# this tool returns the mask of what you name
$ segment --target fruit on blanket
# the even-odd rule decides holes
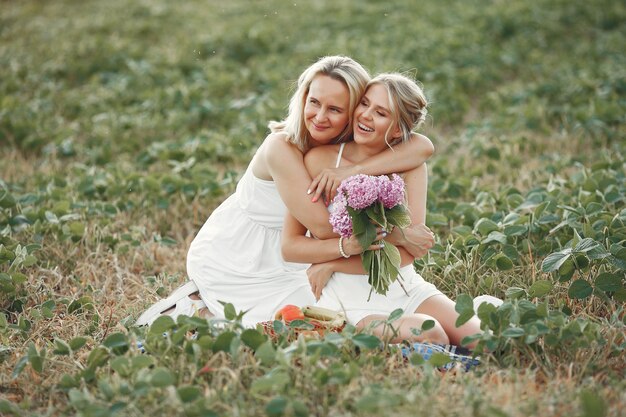
[[[276,314],[275,318],[278,320],[283,320],[288,323],[294,320],[304,320],[305,316],[300,308],[294,305],[286,305],[279,310]]]

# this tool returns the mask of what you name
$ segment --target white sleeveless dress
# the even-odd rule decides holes
[[[406,294],[397,280],[390,286],[386,295],[381,295],[375,292],[370,293],[371,287],[368,282],[368,274],[357,275],[335,272],[323,290],[320,298],[316,305],[338,311],[343,311],[349,323],[356,325],[367,316],[375,314],[388,315],[393,311],[399,308],[403,309],[405,314],[411,314],[427,299],[436,295],[444,295],[434,285],[425,281],[415,270],[412,264],[401,268],[400,273],[403,278],[402,284],[406,290]],[[339,151],[336,167],[339,166],[344,148],[342,144]]]
[[[212,213],[191,244],[187,258],[187,270],[189,278],[195,283],[205,304],[216,317],[223,318],[223,306],[219,301],[232,303],[238,311],[247,311],[243,318],[243,325],[252,326],[261,321],[272,320],[277,310],[286,304],[305,305],[314,303],[315,299],[310,287],[306,273],[309,265],[285,262],[281,255],[281,234],[286,208],[273,182],[255,177],[250,165],[236,187],[236,192],[227,199]]]

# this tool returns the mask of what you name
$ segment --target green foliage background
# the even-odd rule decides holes
[[[620,1],[376,1],[186,1],[0,1],[0,397],[0,414],[142,415],[148,413],[238,415],[379,415],[381,410],[409,416],[423,410],[449,415],[531,415],[536,414],[617,415],[624,406],[624,319],[626,242],[626,6]],[[432,105],[424,133],[434,141],[437,152],[430,162],[429,225],[438,234],[438,245],[415,267],[451,297],[488,293],[508,299],[506,309],[482,312],[481,319],[495,333],[482,335],[484,343],[499,350],[475,373],[441,377],[416,360],[404,365],[397,352],[380,353],[364,337],[347,333],[342,339],[269,343],[233,324],[228,332],[196,322],[163,325],[151,335],[129,326],[145,307],[184,280],[186,247],[213,208],[232,192],[237,179],[267,132],[267,121],[283,118],[293,83],[303,69],[321,55],[348,54],[372,71],[408,71],[421,81]],[[139,354],[135,340],[147,340],[151,355]],[[188,341],[184,332],[195,326],[201,338]],[[165,329],[179,335],[163,341],[158,330]]]

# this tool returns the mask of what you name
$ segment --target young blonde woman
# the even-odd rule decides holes
[[[307,192],[311,184],[311,179],[304,165],[303,158],[309,149],[332,143],[351,141],[353,114],[370,78],[362,66],[350,58],[341,56],[323,57],[305,70],[298,80],[297,88],[290,101],[288,115],[284,121],[270,123],[271,132],[260,146],[239,183],[235,192],[212,213],[191,244],[187,259],[187,270],[190,281],[145,311],[137,320],[136,325],[151,324],[162,312],[175,316],[180,314],[191,315],[208,307],[209,314],[219,318],[223,317],[223,302],[232,303],[239,311],[247,311],[243,320],[244,325],[252,325],[272,318],[277,310],[285,304],[307,305],[316,302],[305,273],[307,266],[283,261],[280,249],[280,235],[287,210],[318,237],[327,238],[335,237],[327,220],[327,210],[315,193]],[[405,144],[398,146],[395,151],[388,150],[360,163],[358,172],[374,175],[411,169],[422,164],[434,151],[428,138],[415,136]],[[407,247],[415,253],[423,249],[424,243],[416,245],[406,242]],[[354,172],[343,171],[341,175],[349,175]]]
[[[480,332],[480,321],[475,317],[461,327],[455,327],[457,316],[454,302],[417,274],[412,265],[415,257],[400,246],[402,265],[403,289],[397,280],[390,287],[386,296],[373,292],[369,300],[370,286],[359,255],[363,250],[354,236],[341,242],[338,238],[320,240],[306,235],[307,227],[295,217],[287,215],[283,232],[282,252],[285,259],[292,262],[305,262],[314,264],[309,270],[310,283],[320,306],[345,312],[349,322],[359,328],[364,328],[386,319],[393,310],[402,308],[406,314],[395,323],[398,333],[394,335],[381,324],[374,328],[375,334],[391,342],[409,341],[459,345],[463,337]],[[365,94],[355,111],[353,123],[354,140],[346,144],[318,147],[307,154],[305,158],[306,167],[313,176],[328,167],[354,165],[387,151],[388,147],[407,141],[425,118],[427,102],[422,91],[414,81],[400,74],[382,74],[371,80]],[[426,220],[427,170],[424,164],[401,172],[406,185],[408,207],[413,225],[422,225]],[[434,320],[434,327],[418,335],[414,334],[410,329],[420,329],[426,320]],[[397,239],[401,233],[395,229],[388,238]],[[341,251],[350,257],[345,260]]]

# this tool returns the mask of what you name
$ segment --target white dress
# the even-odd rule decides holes
[[[375,314],[386,315],[399,308],[403,309],[405,314],[413,314],[421,303],[432,296],[443,294],[432,284],[427,282],[417,273],[412,265],[408,265],[400,269],[400,273],[403,278],[402,284],[406,290],[406,294],[398,280],[391,284],[386,295],[381,295],[372,291],[370,298],[371,287],[368,282],[368,275],[348,274],[339,272],[335,272],[323,290],[320,298],[316,305],[338,311],[343,311],[349,323],[355,325],[367,316]],[[338,168],[344,146],[340,146],[336,167]]]
[[[191,244],[187,258],[187,270],[190,280],[194,282],[210,312],[219,318],[223,318],[223,306],[219,301],[232,303],[238,311],[247,311],[243,318],[243,325],[252,326],[261,321],[272,320],[277,310],[286,304],[294,304],[300,306],[316,303],[305,271],[309,265],[285,262],[281,255],[281,234],[286,208],[273,182],[255,177],[250,165],[236,187],[236,192],[227,199],[212,213]]]

